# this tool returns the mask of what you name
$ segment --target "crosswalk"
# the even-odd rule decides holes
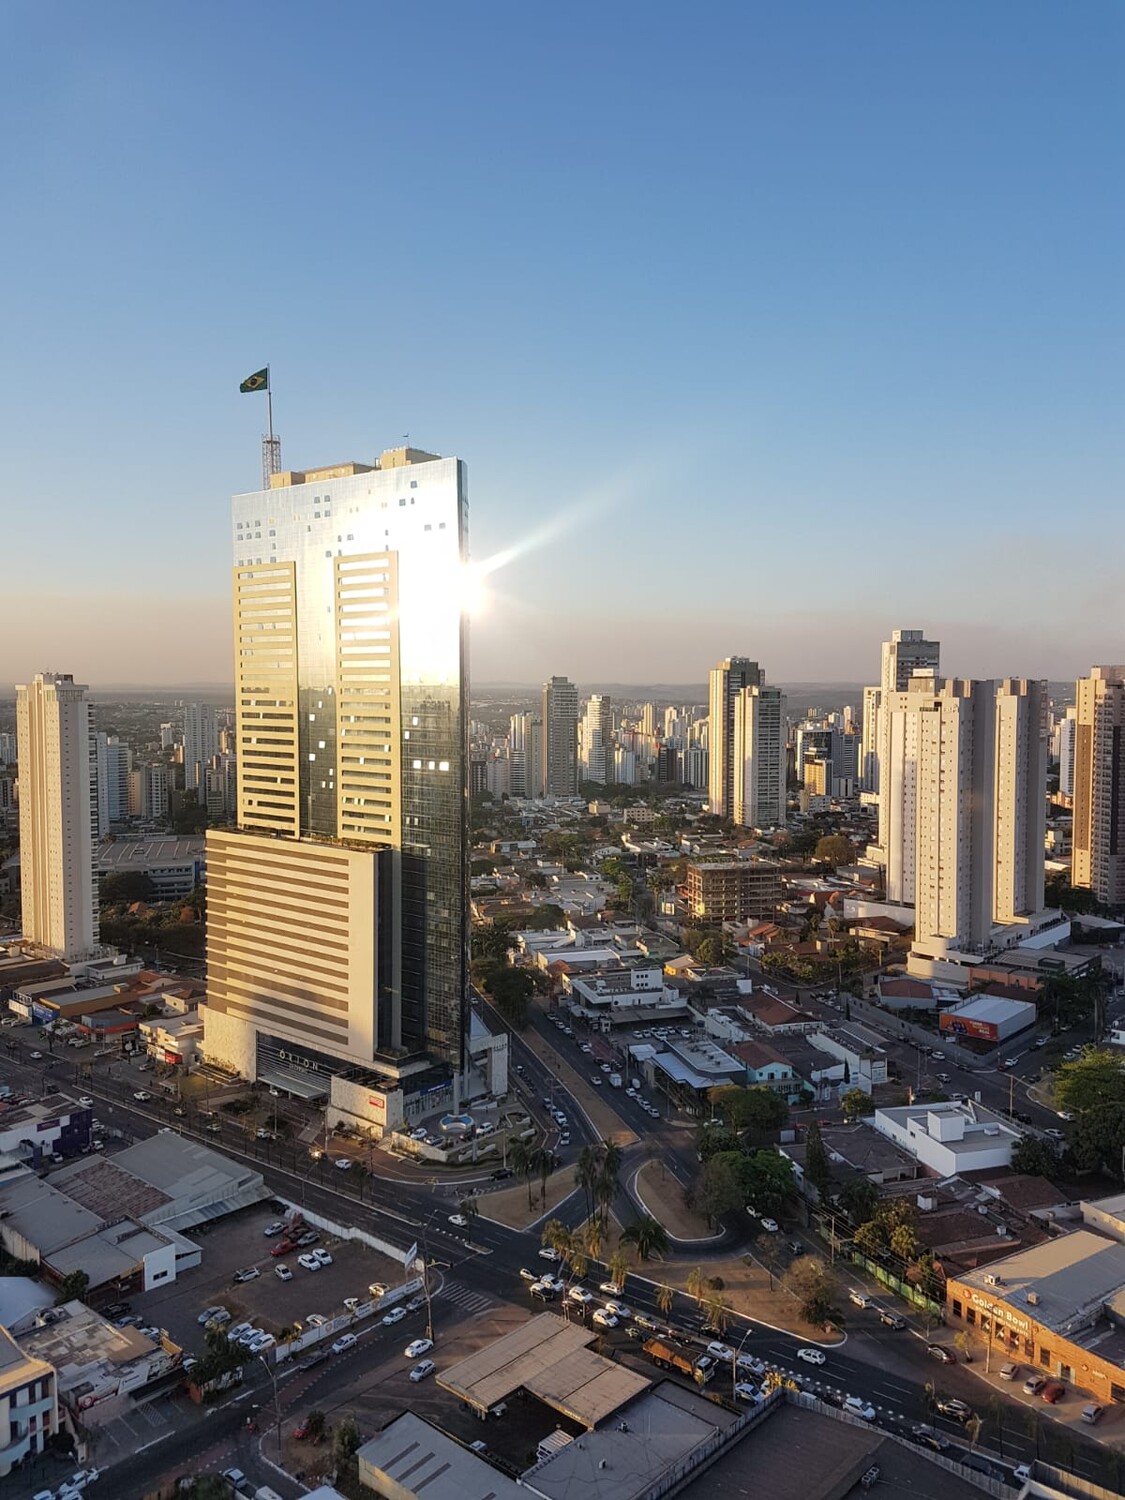
[[[478,1313],[489,1309],[495,1305],[492,1299],[477,1291],[465,1284],[454,1279],[447,1279],[434,1297],[445,1298],[470,1313]]]

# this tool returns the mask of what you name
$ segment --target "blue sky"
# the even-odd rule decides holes
[[[470,463],[474,555],[518,547],[473,635],[476,679],[693,682],[726,653],[757,655],[775,680],[872,679],[887,630],[917,625],[942,638],[950,672],[1066,676],[1125,656],[1121,558],[1125,12],[1117,0],[756,4],[308,4],[166,6],[13,0],[0,11],[0,48],[9,62],[0,107],[4,359],[0,363],[4,555],[0,683],[48,665],[99,683],[175,684],[230,679],[228,496],[257,485],[263,398],[237,396],[238,380],[269,360],[287,466],[369,458],[402,437]]]

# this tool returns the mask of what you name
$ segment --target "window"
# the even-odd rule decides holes
[[[410,486],[413,490],[417,488],[417,480],[410,480]]]
[[[406,497],[400,497],[398,503],[400,507],[405,507],[406,503]]]
[[[973,1325],[976,1323],[976,1310],[970,1307],[966,1314],[966,1320],[968,1324]]]
[[[1040,1349],[1039,1360],[1040,1364],[1045,1368],[1050,1368],[1052,1356],[1050,1351],[1044,1347]]]

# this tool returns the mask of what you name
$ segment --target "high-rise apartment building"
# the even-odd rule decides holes
[[[185,790],[198,789],[203,782],[204,770],[218,752],[218,733],[214,706],[204,702],[188,702],[183,705],[183,757]]]
[[[731,755],[733,766],[733,806],[730,815],[736,823],[749,827],[772,827],[784,825],[786,818],[786,744],[785,699],[779,688],[755,684],[744,688],[734,701]]]
[[[9,732],[2,732],[0,736],[0,766],[15,764],[17,759],[17,736]]]
[[[130,770],[128,777],[128,812],[131,817],[147,820],[162,820],[167,818],[169,810],[169,797],[167,769],[162,763],[141,764]]]
[[[96,739],[98,805],[98,836],[105,837],[111,827],[122,823],[129,814],[129,778],[132,762],[131,749],[116,737],[98,733]]]
[[[544,794],[551,796],[575,796],[578,790],[578,694],[576,686],[565,677],[553,676],[542,688],[542,715],[543,729],[541,759]]]
[[[582,779],[602,783],[610,782],[613,778],[613,725],[611,701],[608,695],[593,695],[587,702],[581,725],[581,740],[580,763]]]
[[[98,947],[99,929],[94,863],[98,823],[96,746],[91,730],[86,686],[75,683],[71,675],[36,674],[31,683],[16,688],[23,937],[66,961],[90,957]]]
[[[938,682],[933,672],[916,672],[907,690],[884,698],[886,734],[879,805],[885,811],[887,900],[915,908],[915,935],[911,964],[957,962],[957,954],[987,954],[1021,939],[1043,926],[1047,695],[1045,683],[1023,680]]]
[[[1125,900],[1125,666],[1095,666],[1088,677],[1076,682],[1073,785],[1072,884],[1089,889],[1105,904],[1118,908]]]
[[[540,798],[543,794],[542,771],[542,720],[538,717],[527,712],[511,716],[509,728],[510,796],[520,798]]]
[[[879,751],[878,747],[879,719],[882,691],[880,686],[864,687],[861,751],[861,776],[862,790],[870,796],[877,796],[879,789]]]
[[[734,754],[736,707],[744,688],[762,685],[763,675],[757,662],[741,657],[730,657],[711,670],[709,686],[709,806],[712,814],[726,818],[734,818],[736,768]]]
[[[1077,705],[1069,705],[1057,726],[1059,770],[1059,792],[1064,796],[1073,797],[1075,781],[1075,754],[1077,735]]]
[[[893,695],[907,691],[914,675],[928,673],[936,677],[940,661],[940,643],[924,639],[922,630],[896,628],[888,642],[883,643],[881,651],[881,675],[876,742],[876,763],[871,769],[880,790],[878,850],[871,851],[880,862],[885,864],[888,833],[882,794],[885,783],[883,768],[888,751],[889,719],[889,705]]]
[[[383,1100],[446,1081],[463,1068],[466,1038],[468,938],[467,821],[469,756],[464,572],[467,553],[467,481],[464,463],[409,448],[384,453],[376,466],[354,464],[272,475],[271,489],[234,497],[233,511],[238,830],[208,833],[208,982],[206,1052],[242,1072],[309,1095],[326,1093],[329,1075],[355,1078]]]

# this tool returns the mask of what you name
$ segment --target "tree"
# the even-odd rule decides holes
[[[1014,1172],[1051,1178],[1059,1169],[1059,1157],[1055,1148],[1048,1141],[1032,1135],[1025,1135],[1019,1140],[1012,1153],[1011,1167]]]
[[[336,1424],[333,1446],[334,1457],[339,1468],[347,1468],[362,1443],[362,1439],[355,1416],[351,1413],[346,1413]]]
[[[528,1142],[516,1139],[509,1148],[509,1158],[513,1172],[527,1183],[529,1211],[533,1206],[531,1181],[537,1169],[538,1150]]]
[[[560,1160],[551,1150],[544,1148],[537,1153],[537,1168],[539,1173],[541,1185],[541,1197],[544,1204],[546,1200],[548,1179],[560,1164]]]
[[[730,1318],[730,1310],[725,1303],[721,1288],[712,1288],[708,1293],[704,1302],[704,1313],[707,1324],[715,1329],[716,1333],[721,1337],[728,1325]]]
[[[872,1096],[859,1088],[853,1088],[846,1091],[841,1100],[841,1107],[846,1119],[851,1120],[871,1116],[874,1111]]]
[[[866,1177],[855,1177],[846,1182],[839,1194],[838,1202],[853,1224],[863,1223],[873,1215],[878,1201],[878,1191],[874,1184]]]
[[[1067,1153],[1076,1170],[1084,1172],[1101,1168],[1119,1177],[1122,1173],[1122,1147],[1125,1142],[1125,1104],[1104,1104],[1087,1109],[1080,1113],[1071,1130]]]
[[[823,1141],[819,1125],[815,1121],[806,1129],[804,1178],[816,1191],[819,1198],[823,1199],[827,1196],[830,1180],[829,1157]]]
[[[707,1293],[707,1281],[700,1267],[696,1266],[689,1272],[686,1284],[687,1293],[696,1301],[697,1305],[702,1306]]]
[[[1088,1048],[1077,1060],[1062,1063],[1056,1071],[1053,1088],[1053,1096],[1057,1107],[1077,1114],[1100,1106],[1125,1104],[1125,1061],[1109,1050]]]
[[[700,962],[709,966],[719,966],[727,962],[730,954],[730,947],[720,935],[711,935],[706,937],[699,943],[695,956]]]
[[[326,1428],[326,1421],[324,1411],[313,1408],[308,1414],[305,1420],[306,1431],[310,1442],[318,1443],[324,1439]]]
[[[647,1261],[654,1255],[662,1260],[670,1247],[670,1238],[665,1227],[650,1215],[644,1215],[623,1231],[620,1238],[620,1243],[633,1246],[639,1261]]]
[[[916,1232],[914,1226],[908,1223],[900,1223],[893,1227],[889,1236],[889,1250],[898,1259],[904,1262],[912,1260],[916,1255],[919,1247]]]
[[[99,885],[99,902],[103,906],[140,901],[148,902],[156,897],[156,885],[145,871],[125,871],[104,876]]]
[[[534,992],[534,982],[528,971],[505,966],[496,966],[485,981],[485,985],[492,998],[507,1020],[518,1029],[522,1029],[526,1022],[528,1004]]]
[[[89,1274],[84,1270],[79,1268],[68,1273],[61,1281],[59,1287],[59,1301],[64,1302],[83,1299],[89,1286]]]
[[[725,1152],[713,1156],[702,1165],[691,1192],[692,1205],[713,1224],[725,1214],[746,1202],[742,1187],[741,1169],[744,1158],[740,1152]]]
[[[850,839],[841,834],[829,834],[819,838],[816,844],[813,856],[816,861],[828,864],[834,867],[852,863],[855,857],[855,847]]]
[[[591,1217],[594,1211],[596,1185],[600,1169],[599,1157],[594,1147],[587,1145],[581,1148],[575,1166],[575,1181],[577,1186],[582,1189],[586,1202],[587,1218]]]
[[[602,1211],[603,1224],[608,1224],[609,1213],[619,1189],[619,1176],[623,1160],[621,1149],[615,1144],[607,1140],[603,1140],[600,1149],[600,1166],[595,1185],[595,1198]]]
[[[719,1153],[741,1150],[741,1138],[740,1134],[721,1126],[717,1128],[712,1127],[701,1128],[697,1134],[697,1142],[698,1154],[705,1160]]]
[[[963,1328],[955,1334],[953,1342],[958,1351],[966,1361],[971,1359],[973,1344],[972,1336]]]
[[[788,1105],[775,1091],[759,1085],[744,1087],[731,1085],[710,1090],[709,1098],[723,1121],[732,1130],[746,1132],[760,1140],[781,1128],[789,1117]]]
[[[782,1287],[797,1300],[802,1316],[810,1324],[822,1324],[830,1315],[836,1292],[835,1277],[827,1265],[818,1257],[804,1256],[793,1262],[782,1279]]]
[[[610,1280],[623,1287],[627,1277],[629,1269],[628,1261],[619,1247],[612,1253],[607,1264],[607,1268]]]
[[[770,1214],[780,1212],[793,1189],[793,1177],[792,1164],[774,1150],[765,1149],[754,1152],[743,1160],[739,1176],[742,1202],[752,1204],[761,1213]]]
[[[656,1295],[657,1305],[663,1315],[668,1317],[674,1302],[674,1293],[673,1288],[666,1284],[661,1284],[657,1286]]]

